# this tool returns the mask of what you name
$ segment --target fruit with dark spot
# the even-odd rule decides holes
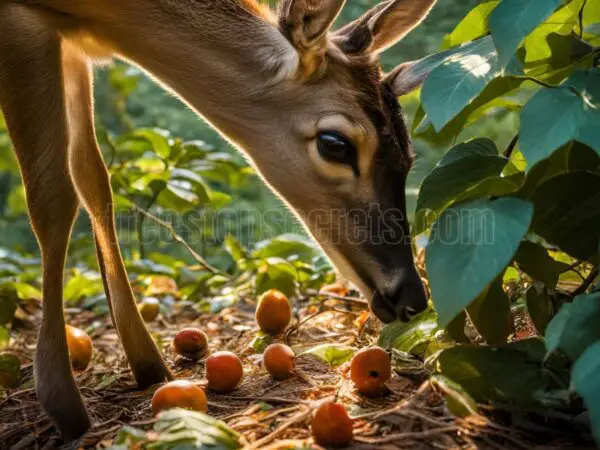
[[[291,307],[286,295],[274,288],[263,293],[259,299],[256,311],[256,320],[259,327],[262,331],[272,334],[277,334],[285,330],[291,319]]]
[[[352,359],[350,370],[351,379],[360,393],[367,396],[379,396],[385,394],[387,391],[385,384],[391,377],[391,364],[389,355],[385,350],[379,347],[371,347],[359,351]]]
[[[227,351],[219,351],[208,357],[205,364],[206,370],[206,377],[208,381],[208,388],[216,392],[223,393],[227,393],[236,389],[241,382],[243,377],[243,367],[241,361],[234,353]]]
[[[84,331],[75,327],[67,325],[66,328],[67,341],[72,369],[78,371],[84,371],[88,366],[91,359],[93,346],[90,336]]]
[[[344,407],[337,403],[325,403],[319,407],[313,416],[311,425],[312,433],[315,442],[322,446],[347,446],[353,441],[353,422]]]
[[[142,317],[145,322],[151,322],[155,320],[158,315],[160,311],[160,305],[158,299],[150,297],[144,299],[141,303],[138,304],[138,309]]]
[[[154,417],[161,411],[173,408],[180,408],[197,411],[206,412],[208,408],[206,395],[203,389],[199,386],[187,380],[176,380],[167,383],[158,388],[153,395],[151,406]]]
[[[10,389],[18,387],[20,383],[20,361],[15,355],[8,353],[2,353],[0,356],[0,386],[6,389]]]
[[[204,332],[197,328],[189,327],[183,329],[177,334],[173,340],[173,347],[176,353],[184,357],[195,360],[202,358],[207,353],[208,347],[208,338]]]
[[[295,355],[292,349],[284,344],[276,343],[268,346],[265,350],[263,356],[263,362],[266,369],[272,377],[278,380],[283,380],[289,378],[293,373],[295,366]]]

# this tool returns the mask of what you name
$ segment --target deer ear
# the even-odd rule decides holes
[[[453,49],[430,55],[419,60],[402,63],[384,76],[382,83],[389,85],[396,96],[401,96],[407,94],[420,87],[431,72],[445,61],[452,55]]]
[[[389,0],[375,6],[361,17],[336,32],[335,38],[337,42],[341,43],[342,47],[353,53],[365,52],[380,53],[400,40],[423,21],[437,0]]]
[[[281,31],[292,44],[298,52],[303,65],[316,66],[316,60],[324,55],[327,45],[327,33],[344,5],[345,0],[282,0],[279,7],[279,27]]]

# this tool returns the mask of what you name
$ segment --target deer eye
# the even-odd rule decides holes
[[[352,143],[345,137],[339,133],[334,131],[326,131],[318,133],[317,137],[317,145],[319,153],[324,159],[334,163],[345,164],[351,166],[356,176],[358,176],[357,155],[356,149]]]

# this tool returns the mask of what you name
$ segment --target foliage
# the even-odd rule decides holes
[[[422,181],[415,211],[415,230],[426,238],[426,266],[434,306],[441,326],[453,337],[465,342],[464,326],[473,327],[491,347],[463,345],[445,349],[439,354],[437,370],[460,385],[478,402],[515,403],[528,408],[534,405],[567,409],[574,405],[568,379],[571,373],[573,386],[587,404],[596,437],[600,431],[597,406],[600,387],[592,374],[600,362],[598,326],[600,298],[592,290],[600,258],[600,127],[600,36],[596,25],[600,20],[600,2],[596,0],[487,0],[476,6],[444,41],[445,51],[427,61],[431,70],[423,85],[413,127],[417,137],[433,142],[456,140],[477,121],[491,121],[509,111],[519,112],[520,127],[506,150],[500,152],[492,139],[478,138],[456,144]],[[512,312],[526,308],[539,333],[546,335],[545,345],[538,339],[508,342],[512,337]],[[522,288],[516,293],[509,292],[507,282],[516,276]],[[559,354],[567,354],[568,362],[555,363]],[[386,339],[386,345],[399,345],[394,339]]]

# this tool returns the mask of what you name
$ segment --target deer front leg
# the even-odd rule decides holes
[[[67,154],[67,130],[61,67],[61,53],[59,37],[32,11],[25,6],[0,4],[0,102],[19,163],[26,192],[30,218],[41,250],[43,282],[43,317],[38,339],[34,365],[37,396],[41,404],[66,440],[82,435],[90,426],[89,418],[72,374],[66,338],[62,296],[64,262],[71,229],[78,207],[77,197],[68,173]]]
[[[69,145],[69,163],[70,173],[80,199],[90,216],[97,244],[99,261],[109,300],[113,319],[135,378],[141,388],[172,378],[165,365],[159,351],[147,330],[138,311],[135,299],[129,283],[127,273],[122,259],[115,227],[113,201],[109,177],[96,141],[93,120],[92,88],[90,68],[88,63],[77,48],[65,42],[64,67],[64,76],[67,95],[67,107],[71,139]]]

